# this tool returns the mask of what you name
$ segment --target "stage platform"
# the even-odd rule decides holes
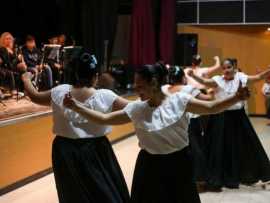
[[[9,105],[3,113],[1,109],[1,113],[2,117],[0,121],[0,163],[1,167],[0,184],[0,195],[12,190],[47,174],[51,173],[51,147],[54,136],[52,133],[52,115],[51,108],[33,104],[30,100],[26,99],[16,101],[9,101]],[[111,142],[116,142],[133,134],[134,130],[133,125],[130,123],[125,125],[115,126],[113,127],[113,131],[108,136]],[[130,100],[134,100],[138,97],[131,93],[126,94],[121,95]]]

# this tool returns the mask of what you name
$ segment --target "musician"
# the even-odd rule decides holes
[[[41,79],[46,81],[42,81],[42,85],[43,83],[44,85],[43,89],[48,89],[52,88],[53,84],[52,73],[52,71],[49,65],[44,65],[42,59],[42,55],[40,51],[36,46],[36,42],[34,37],[30,35],[29,34],[26,38],[24,47],[23,47],[22,51],[25,63],[26,63],[27,67],[27,71],[32,73],[36,79],[36,80]]]
[[[23,56],[19,53],[18,49],[14,49],[14,37],[8,32],[3,32],[0,38],[0,48],[1,68],[1,78],[8,81],[8,84],[12,94],[14,96],[18,95],[19,96],[23,96],[23,85],[21,80],[21,76],[25,71],[26,73],[27,67],[25,63],[24,64]],[[17,95],[17,91],[19,91],[18,93]]]
[[[62,79],[61,77],[62,77],[63,68],[60,57],[60,50],[54,49],[53,48],[51,52],[48,57],[49,58],[46,58],[45,62],[50,66],[52,70],[53,80],[53,86],[59,85]],[[62,45],[59,45],[58,37],[56,36],[54,36],[49,39],[50,46],[51,45],[60,46]]]
[[[65,34],[60,34],[57,39],[58,39],[58,44],[62,46],[66,46],[66,38],[67,38]]]

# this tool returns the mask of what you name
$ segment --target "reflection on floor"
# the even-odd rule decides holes
[[[0,203],[57,203],[58,201],[54,183],[53,174],[52,174],[45,177],[12,192],[0,197]],[[264,190],[259,185],[251,187],[241,186],[240,189],[234,190],[225,189],[220,193],[204,193],[200,195],[201,197],[202,203],[269,203],[270,197],[270,185]],[[123,171],[128,185],[130,188],[136,157],[139,150],[137,143],[137,138],[134,136],[115,145],[114,144],[114,148]],[[253,118],[252,121],[255,126],[258,133],[265,149],[270,157],[270,127],[266,125],[266,119],[258,118]]]

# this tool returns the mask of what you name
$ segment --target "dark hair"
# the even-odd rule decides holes
[[[166,67],[163,64],[159,63],[155,63],[157,64],[149,65],[144,65],[137,70],[136,73],[141,76],[144,80],[151,82],[155,79],[157,82],[158,87],[160,87],[165,84],[167,83],[167,77],[168,71]]]
[[[71,85],[81,87],[90,87],[94,84],[91,83],[92,79],[96,77],[97,71],[97,61],[94,55],[92,55],[84,49],[82,48],[79,52],[73,54],[77,54],[71,58],[70,64],[72,67],[72,77],[70,83]]]
[[[232,59],[231,58],[227,58],[223,60],[222,65],[228,65],[234,67],[232,68],[236,68],[234,66],[234,63]]]
[[[35,41],[35,37],[31,35],[27,35],[25,39],[25,42]]]
[[[168,76],[169,84],[174,85],[172,84],[180,83],[182,82],[185,75],[183,68],[178,66],[171,66],[168,71],[169,72]]]
[[[197,66],[200,65],[201,61],[202,62],[201,56],[197,54],[198,55],[193,55],[192,58],[192,64]]]

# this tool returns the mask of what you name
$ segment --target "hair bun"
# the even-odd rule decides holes
[[[166,66],[164,66],[166,65],[160,62],[157,62],[155,65],[155,67],[157,71],[158,72],[163,75],[166,76],[168,74],[168,70]]]
[[[95,56],[90,54],[87,52],[83,51],[82,55],[81,53],[79,60],[80,58],[81,63],[85,64],[85,66],[84,67],[92,69],[95,69],[97,65],[97,60]]]

